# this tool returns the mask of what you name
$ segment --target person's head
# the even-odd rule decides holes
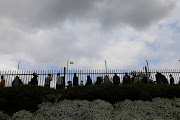
[[[61,75],[59,74],[61,73],[57,73],[57,76]]]
[[[5,77],[2,75],[1,78],[2,79]]]
[[[127,71],[126,73],[125,71],[125,75],[128,75]]]
[[[73,82],[69,81],[68,80],[68,84],[71,84]]]
[[[74,73],[74,76],[76,76],[76,73]]]
[[[161,73],[157,71],[156,74],[160,74]]]
[[[51,74],[48,74],[48,76],[51,76]]]
[[[133,76],[136,76],[136,73],[133,73]]]
[[[14,78],[19,79],[19,77],[17,76]]]
[[[114,75],[115,76],[117,76],[116,72]]]
[[[172,77],[172,74],[168,75],[171,77]]]
[[[33,73],[34,78],[35,77],[38,77],[36,73]]]
[[[89,79],[90,77],[88,74],[87,78]]]

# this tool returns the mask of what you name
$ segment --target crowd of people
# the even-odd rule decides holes
[[[158,84],[174,84],[174,79],[172,75],[171,74],[169,75],[170,79],[168,83],[168,80],[164,75],[159,72],[157,72],[155,76],[156,80],[157,81],[153,81],[149,79],[150,78],[146,76],[148,75],[141,76],[137,76],[135,72],[132,72],[129,76],[128,73],[125,73],[124,77],[123,75],[123,80],[121,84],[120,81],[120,77],[115,73],[113,77],[113,80],[111,81],[108,75],[105,75],[104,78],[99,76],[98,76],[96,81],[95,84],[112,84],[116,85],[125,84],[133,84],[142,83],[147,84],[151,83]],[[57,72],[56,81],[56,89],[61,89],[65,88],[65,80],[64,77],[61,77],[59,72],[58,74]],[[82,80],[79,85],[79,81],[77,76],[75,72],[74,74],[73,81],[69,81],[67,82],[68,84],[66,87],[69,88],[73,86],[79,86],[77,85],[84,86],[83,82]],[[33,77],[32,76],[30,83],[29,81],[28,85],[38,85],[38,75],[36,73],[32,73]],[[45,79],[44,86],[49,87],[50,87],[50,83],[52,80],[53,75],[49,74],[48,75]],[[12,86],[20,85],[23,84],[22,80],[17,76],[16,76],[12,83]],[[87,75],[87,80],[85,84],[85,86],[92,85],[93,83],[91,78],[90,75]],[[5,87],[5,80],[3,75],[2,74],[1,79],[0,87]]]

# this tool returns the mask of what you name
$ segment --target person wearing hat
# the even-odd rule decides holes
[[[38,85],[38,80],[37,79],[38,75],[35,73],[33,73],[33,77],[30,82],[31,85]]]
[[[4,77],[2,74],[1,79],[0,87],[4,87],[5,86],[5,82]]]
[[[170,75],[170,84],[174,84],[174,79],[170,73],[169,77]]]

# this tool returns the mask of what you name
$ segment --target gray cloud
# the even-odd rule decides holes
[[[32,1],[26,0],[0,0],[0,17],[7,17],[17,21],[19,24],[23,23],[27,26],[35,27],[48,27],[53,25],[62,24],[67,20],[74,22],[79,22],[83,21],[88,22],[96,22],[100,24],[102,28],[111,28],[121,24],[129,25],[135,28],[143,28],[148,26],[152,23],[157,21],[168,15],[169,12],[173,9],[175,5],[174,0],[153,0],[149,1],[139,0],[115,0],[111,1],[107,0],[49,0],[30,0]]]
[[[77,63],[84,68],[88,67],[90,68],[100,66],[104,66],[104,59],[109,60],[109,64],[116,67],[131,66],[134,59],[139,58],[136,62],[138,67],[140,57],[146,58],[148,53],[153,55],[154,51],[147,46],[144,41],[149,42],[153,44],[155,38],[149,36],[159,36],[154,33],[151,34],[152,31],[158,31],[156,28],[152,30],[142,31],[148,34],[141,38],[143,35],[139,30],[139,29],[143,30],[152,24],[157,23],[168,15],[173,9],[175,5],[174,0],[153,0],[149,1],[139,0],[115,0],[111,1],[107,0],[36,0],[0,0],[0,55],[5,57],[3,58],[12,60],[4,60],[1,64],[9,65],[8,61],[18,61],[20,58],[24,63],[34,65],[43,64],[45,65],[50,63],[55,65],[62,66],[66,65],[66,60],[71,60]],[[170,36],[166,36],[169,30],[160,35],[158,39],[162,39],[163,34],[168,40]],[[112,32],[104,32],[106,31],[114,29]],[[12,67],[16,68],[16,63],[12,62],[15,65]],[[143,51],[144,54],[141,55],[140,51]],[[124,46],[128,44],[128,49]],[[155,55],[159,56],[159,52]],[[125,42],[122,46],[123,40]],[[164,41],[160,41],[159,44]]]

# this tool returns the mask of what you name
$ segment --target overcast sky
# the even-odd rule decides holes
[[[180,49],[180,1],[178,0],[0,0],[0,57],[1,55],[0,66],[0,70],[11,70],[17,69],[18,60],[21,60],[20,66],[20,70],[46,69],[58,69],[67,65],[67,60],[75,62],[73,65],[69,65],[69,69],[105,69],[104,60],[106,60],[108,69],[139,69],[146,65],[146,60],[148,60],[150,68],[180,68],[180,53],[179,55]]]

